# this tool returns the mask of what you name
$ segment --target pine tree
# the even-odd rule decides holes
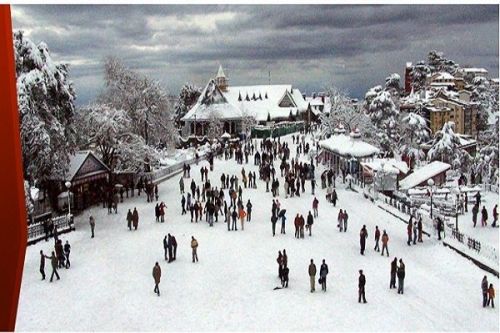
[[[56,178],[63,179],[69,164],[69,155],[74,151],[76,139],[73,123],[75,94],[72,83],[69,79],[69,65],[54,63],[47,46],[44,42],[37,45],[23,35],[22,31],[14,32],[14,43],[16,67],[18,104],[24,173],[26,179],[32,183],[37,179],[41,184],[50,179]]]
[[[179,121],[191,108],[197,101],[201,93],[201,88],[187,82],[181,89],[178,99],[174,107],[176,121]],[[239,96],[239,100],[241,100],[241,93]]]
[[[455,168],[459,168],[462,164],[462,162],[467,153],[460,148],[461,145],[459,137],[455,134],[454,129],[455,125],[454,122],[446,122],[443,126],[442,130],[435,133],[431,148],[428,153],[428,159],[432,161],[437,160],[451,164]]]
[[[412,162],[421,160],[425,158],[425,155],[420,145],[430,138],[430,129],[428,128],[426,119],[417,113],[411,112],[401,120],[402,126],[401,144],[400,152],[405,155],[410,159],[410,167],[414,166]]]

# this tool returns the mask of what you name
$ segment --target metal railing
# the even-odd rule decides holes
[[[484,258],[488,259],[494,263],[498,266],[499,258],[497,249],[489,244],[480,241],[468,235],[457,230],[453,227],[446,225],[446,227],[448,230],[448,234],[450,238],[459,243],[464,247],[475,252],[477,254]]]
[[[48,236],[45,232],[44,221],[42,221],[35,224],[28,225],[28,243],[31,244],[43,239],[45,239],[46,236],[51,237],[53,236],[53,230],[48,230]],[[73,216],[65,215],[46,220],[49,225],[52,223],[53,227],[57,227],[57,233],[64,233],[70,231],[75,230],[73,220]]]

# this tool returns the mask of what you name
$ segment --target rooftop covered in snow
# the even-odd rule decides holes
[[[350,135],[340,134],[336,134],[325,140],[319,142],[320,147],[328,151],[330,151],[342,156],[351,156],[356,158],[360,158],[371,157],[379,153],[379,149],[372,145],[361,140],[357,134],[351,133]]]
[[[400,190],[407,190],[413,188],[442,173],[451,168],[450,164],[438,161],[434,161],[416,170],[411,174],[405,178],[400,182]]]

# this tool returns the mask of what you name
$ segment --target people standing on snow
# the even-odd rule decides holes
[[[194,263],[196,259],[196,262],[198,262],[197,250],[198,246],[198,241],[192,236],[191,244],[192,252],[192,262]]]
[[[366,242],[367,236],[368,238],[368,233],[366,229],[366,225],[363,225],[362,229],[360,231],[360,254],[363,255],[364,255],[365,248]]]
[[[274,238],[275,234],[276,224],[278,219],[276,215],[272,215],[271,218],[272,228],[272,232]]]
[[[413,229],[413,244],[416,245],[417,239],[418,227],[417,222],[414,222]]]
[[[232,226],[231,230],[235,230],[235,231],[239,230],[237,228],[237,221],[238,213],[236,212],[236,208],[234,207],[231,215],[232,219]]]
[[[91,238],[94,238],[95,221],[94,217],[91,215],[89,218],[89,222],[91,230]]]
[[[423,242],[422,237],[423,231],[423,227],[422,218],[420,215],[420,217],[417,224],[418,234],[418,242]]]
[[[384,253],[384,249],[386,251],[387,255],[387,257],[389,257],[388,244],[389,238],[387,232],[386,234],[386,230],[383,231],[382,240],[382,250],[381,254],[383,257]]]
[[[160,221],[163,223],[165,221],[164,216],[165,218],[165,210],[167,207],[165,203],[163,202],[161,202],[159,206],[160,217]]]
[[[307,227],[306,227],[309,231],[309,236],[312,236],[312,226],[314,222],[313,216],[312,215],[310,210],[307,218]]]
[[[494,290],[493,284],[490,284],[488,290],[488,297],[487,306],[489,306],[491,300],[492,309],[493,307],[494,309],[495,288]]]
[[[159,285],[161,277],[161,269],[157,261],[155,265],[153,268],[152,274],[154,279],[155,285],[154,291],[159,297],[160,295]]]
[[[315,291],[315,278],[317,270],[316,271],[316,266],[313,261],[311,258],[309,268],[308,267],[308,272],[310,279],[310,283],[311,293]]]
[[[44,255],[43,250],[40,250],[40,272],[42,276],[42,280],[46,280],[45,279],[46,276],[44,271],[45,265],[45,258],[49,258]]]
[[[247,221],[250,222],[251,220],[252,208],[253,206],[249,199],[246,205],[247,210],[246,214],[247,212]]]
[[[164,256],[165,261],[168,261],[168,239],[166,235],[165,236],[163,240]]]
[[[338,225],[337,225],[339,229],[340,232],[342,232],[343,226],[343,212],[341,208],[338,214]]]
[[[348,220],[348,215],[347,210],[344,209],[343,216],[343,231],[346,232],[347,232]]]
[[[52,255],[50,257],[46,256],[47,259],[50,259],[51,262],[52,272],[50,280],[51,283],[53,280],[54,275],[56,275],[58,281],[60,279],[59,275],[57,271],[58,261],[54,251],[52,251]]]
[[[169,234],[168,233],[167,240],[167,245],[169,258],[168,263],[172,262],[173,260],[173,247],[172,236]]]
[[[338,198],[337,194],[335,189],[333,189],[333,191],[331,195],[331,199],[334,207],[336,207],[336,205]]]
[[[498,204],[496,204],[493,209],[493,214],[492,212],[493,220],[492,227],[497,227],[498,215]]]
[[[375,233],[375,244],[374,251],[379,252],[380,252],[379,244],[380,234],[380,229],[379,231],[378,226],[376,226]]]
[[[483,298],[483,307],[485,307],[487,306],[488,290],[488,282],[486,274],[483,278],[481,285],[482,292]]]
[[[481,226],[487,226],[487,224],[488,214],[485,206],[483,206],[481,213]]]
[[[319,202],[317,198],[315,197],[312,204],[314,215],[315,218],[318,217],[318,208]]]
[[[286,220],[286,216],[283,212],[283,214],[281,214],[281,232],[279,233],[283,234],[286,234],[285,229]]]
[[[436,218],[437,222],[437,226],[438,240],[441,240],[441,232],[444,231],[444,224],[443,220],[439,217]]]
[[[278,265],[278,276],[282,281],[282,272],[283,260],[283,256],[280,250],[278,253],[277,261]]]
[[[405,269],[405,264],[404,264],[402,259],[400,257],[399,262],[400,264],[398,268],[397,269],[398,287],[398,294],[404,294],[404,287]]]
[[[289,269],[287,265],[285,265],[282,270],[282,276],[281,278],[282,288],[286,288],[288,287],[289,275]]]
[[[397,258],[396,256],[392,262],[391,262],[390,281],[390,289],[396,289],[396,276],[398,267],[397,264]]]
[[[184,191],[184,184],[183,177],[181,177],[179,181],[179,183],[180,193],[182,194],[186,193]]]
[[[247,215],[243,208],[243,206],[240,206],[239,210],[239,214],[238,214],[240,219],[241,229],[243,232],[244,228],[244,223],[246,215]]]
[[[173,258],[172,255],[169,261],[171,262],[176,260],[177,244],[176,238],[173,234],[171,237],[171,245],[173,254]]]
[[[132,227],[132,224],[133,216],[131,211],[129,208],[126,219],[127,221],[127,227],[128,227],[130,231]]]
[[[160,222],[159,217],[160,219],[160,210],[159,205],[160,204],[156,203],[155,210],[155,218],[156,218],[155,220],[156,222]]]
[[[69,259],[71,248],[71,246],[67,240],[64,246],[64,251],[66,262],[65,268],[67,269],[70,268],[71,264]]]
[[[57,240],[55,243],[54,247],[57,259],[58,259],[58,268],[63,268],[65,265],[65,260],[62,242],[61,240]]]
[[[132,218],[134,229],[137,230],[139,221],[139,215],[137,210],[135,206],[132,214]]]
[[[325,259],[323,259],[322,264],[320,268],[320,276],[322,288],[323,291],[326,292],[326,280],[329,270],[328,271],[328,266],[325,262]]]
[[[361,303],[361,300],[363,300],[363,303],[367,303],[365,296],[365,292],[366,278],[364,274],[363,275],[363,270],[359,270],[358,287],[358,303]]]
[[[473,227],[476,227],[477,222],[477,218],[479,211],[479,205],[475,204],[472,209],[472,215]]]
[[[408,221],[407,230],[407,237],[408,235],[407,245],[409,246],[411,245],[412,237],[412,233],[413,221],[412,223],[413,217],[411,217],[409,223]]]

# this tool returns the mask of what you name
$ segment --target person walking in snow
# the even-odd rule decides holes
[[[366,278],[364,274],[363,275],[363,270],[359,270],[358,287],[358,303],[361,303],[361,300],[363,300],[363,303],[367,303],[365,296],[365,292]]]
[[[323,259],[322,264],[320,268],[320,277],[322,288],[323,291],[326,292],[326,279],[329,272],[328,267],[329,266],[325,263],[325,259]]]
[[[283,271],[282,272],[283,266],[283,256],[280,250],[278,253],[277,261],[278,265],[278,276],[280,279],[280,280],[282,279],[282,275]]]
[[[481,224],[483,227],[488,225],[487,224],[488,214],[485,206],[483,206],[481,213]]]
[[[159,205],[160,204],[156,203],[155,210],[155,218],[156,218],[155,220],[156,222],[160,222],[159,217],[160,219],[160,210]]]
[[[165,216],[165,210],[167,207],[165,203],[163,202],[161,202],[159,206],[160,220],[162,223],[166,220],[164,218]]]
[[[397,267],[398,286],[398,294],[404,294],[404,287],[405,269],[405,264],[404,264],[402,259],[400,257],[399,262],[400,264],[398,268]]]
[[[157,261],[155,265],[153,268],[152,274],[154,279],[155,285],[154,291],[159,297],[160,295],[159,285],[161,277],[161,269]]]
[[[477,218],[479,211],[479,205],[475,204],[472,209],[472,216],[473,226],[475,229],[477,222]]]
[[[246,205],[247,210],[246,214],[247,212],[247,221],[250,222],[251,220],[252,208],[253,206],[249,199]]]
[[[164,256],[165,261],[168,261],[168,239],[166,235],[165,236],[163,240]]]
[[[375,244],[374,251],[379,252],[380,252],[379,244],[380,234],[380,229],[379,231],[378,226],[376,226],[375,233]]]
[[[363,225],[362,229],[360,231],[360,254],[363,255],[364,255],[365,248],[366,242],[367,236],[368,238],[368,233],[366,229],[366,225]]]
[[[492,227],[497,227],[498,215],[498,204],[496,204],[493,209],[493,215],[492,213],[493,219]]]
[[[45,259],[49,257],[45,256],[42,250],[40,250],[40,272],[42,276],[42,279],[40,280],[45,280],[46,275],[45,274],[44,267],[45,269]]]
[[[171,244],[173,255],[174,256],[170,258],[170,261],[175,261],[176,259],[177,246],[177,242],[175,237],[173,234],[171,237]]]
[[[343,219],[343,231],[346,232],[347,232],[348,220],[348,214],[346,210],[344,208]]]
[[[237,223],[238,213],[236,212],[236,208],[234,207],[231,215],[232,219],[233,223],[232,221],[232,226],[231,230],[235,230],[235,231],[239,230],[237,228]]]
[[[310,279],[310,283],[311,293],[315,291],[315,278],[317,270],[316,271],[316,266],[313,261],[311,258],[309,268],[308,267],[308,272]]]
[[[241,227],[242,232],[244,229],[244,223],[246,215],[247,215],[244,209],[243,210],[243,206],[240,206],[239,210],[239,214],[238,214],[239,216]]]
[[[335,189],[333,189],[333,191],[331,195],[331,199],[334,207],[336,207],[336,205],[338,198],[337,194]]]
[[[66,242],[64,246],[64,251],[66,262],[65,268],[68,269],[70,268],[71,264],[69,258],[71,249],[71,245],[69,243],[67,239]]]
[[[381,255],[383,256],[384,254],[384,250],[386,251],[387,255],[387,257],[389,257],[388,244],[389,238],[387,232],[386,234],[386,230],[383,231],[382,240],[382,251]]]
[[[139,221],[139,215],[137,210],[135,206],[132,214],[132,218],[134,229],[137,230]]]
[[[486,274],[483,278],[481,285],[482,292],[483,298],[483,307],[486,307],[487,305],[488,287],[488,282]]]
[[[132,227],[133,216],[131,210],[129,209],[127,213],[127,218],[126,216],[127,223],[127,227],[128,227],[130,231]]]
[[[413,217],[411,217],[409,222],[407,226],[407,233],[408,237],[407,244],[409,246],[411,245],[412,237],[412,229],[413,223],[412,221]]]
[[[198,262],[197,250],[198,246],[198,241],[192,236],[191,244],[192,252],[192,262],[194,263],[196,259],[196,262]]]
[[[414,222],[413,229],[413,243],[415,246],[417,241],[417,237],[418,229],[417,222]]]
[[[309,236],[312,236],[312,226],[314,222],[314,219],[311,213],[311,211],[310,210],[307,218],[307,228],[309,231]]]
[[[274,238],[275,234],[276,224],[278,219],[276,215],[275,217],[274,213],[271,217],[272,229],[272,233]]]
[[[53,281],[54,275],[57,277],[57,280],[61,280],[57,271],[58,265],[58,260],[56,256],[54,251],[52,251],[52,255],[50,257],[46,256],[47,259],[50,259],[51,262],[52,272],[50,280],[51,283]]]
[[[490,284],[488,290],[488,298],[487,305],[488,307],[491,301],[492,308],[494,308],[495,288],[494,290],[493,284]]]
[[[397,266],[397,258],[396,256],[392,262],[391,262],[390,281],[390,289],[396,288],[396,276],[398,267]]]
[[[91,215],[89,218],[89,222],[91,230],[91,238],[94,238],[95,221],[94,217]]]
[[[167,246],[169,257],[168,263],[172,262],[173,260],[173,254],[172,249],[173,251],[172,237],[169,233],[167,236]]]
[[[340,232],[342,232],[343,226],[343,212],[341,208],[338,214],[338,227]]]
[[[282,288],[286,288],[288,287],[289,275],[289,269],[287,265],[284,265],[283,269],[282,270],[282,276],[281,278]]]
[[[312,204],[314,216],[315,218],[318,217],[318,208],[319,202],[317,198],[315,197]]]
[[[420,215],[420,217],[417,224],[418,234],[418,242],[423,242],[422,237],[423,231],[423,227],[422,218]]]
[[[283,214],[281,216],[281,229],[280,233],[282,234],[286,234],[285,229],[286,220],[286,216],[287,215]]]

